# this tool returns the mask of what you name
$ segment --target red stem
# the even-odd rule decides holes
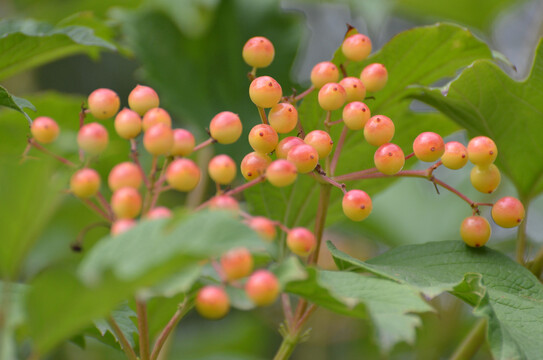
[[[47,149],[37,142],[32,138],[31,137],[28,141],[29,144],[38,150],[50,156],[51,156],[57,160],[70,167],[71,167],[75,168],[76,166],[74,163],[54,153]]]
[[[257,108],[259,112],[260,117],[263,124],[268,124],[268,122],[266,114],[264,108],[257,106]]]
[[[336,146],[331,163],[330,168],[330,175],[333,176],[335,172],[339,158],[340,155],[348,133],[348,127],[344,126],[340,135],[340,137]]]
[[[193,152],[195,152],[211,144],[216,142],[216,140],[212,138],[210,138],[206,140],[194,147]]]
[[[293,103],[297,102],[302,99],[306,96],[308,95],[315,90],[314,86],[311,86],[303,92],[293,98],[293,101],[290,102]]]

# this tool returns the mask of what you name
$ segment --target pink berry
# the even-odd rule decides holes
[[[259,216],[250,218],[247,222],[247,225],[261,236],[265,240],[270,242],[274,240],[276,236],[276,230],[274,222],[267,218]]]
[[[474,165],[487,166],[493,163],[497,157],[498,151],[497,147],[493,140],[485,136],[479,136],[470,140],[467,147],[468,155],[469,159]]]
[[[336,110],[343,106],[347,98],[346,93],[343,87],[337,83],[327,83],[319,90],[318,97],[319,106],[323,109],[327,111],[331,111]]]
[[[222,287],[209,285],[200,289],[195,300],[195,307],[199,314],[204,317],[210,319],[219,319],[225,316],[229,312],[230,306],[230,301],[226,291]]]
[[[294,147],[301,144],[304,144],[304,140],[298,137],[293,136],[289,136],[281,140],[276,147],[276,151],[275,152],[278,159],[286,159],[289,151]]]
[[[166,207],[156,207],[148,211],[145,217],[148,219],[152,219],[171,218],[172,216],[172,211]]]
[[[464,219],[461,225],[460,229],[460,233],[463,240],[468,246],[473,247],[480,247],[486,244],[489,239],[491,235],[491,229],[490,225],[486,219],[480,216],[471,216]]]
[[[342,115],[343,115],[343,120],[346,126],[351,130],[359,130],[363,129],[365,125],[370,118],[371,117],[371,113],[368,107],[365,103],[359,101],[355,101],[349,103],[344,107]]]
[[[486,167],[475,165],[470,173],[470,180],[474,188],[480,192],[484,193],[489,194],[495,191],[499,185],[501,180],[500,172],[496,165],[492,164]]]
[[[249,143],[253,149],[257,152],[266,154],[272,152],[278,144],[278,135],[276,131],[270,125],[264,124],[256,124],[251,130],[248,136]]]
[[[245,290],[248,296],[255,305],[262,306],[271,305],[278,297],[280,290],[280,285],[276,276],[268,270],[256,270],[249,278],[245,286]]]
[[[128,97],[128,101],[130,109],[142,116],[149,110],[153,108],[157,108],[160,102],[159,97],[155,90],[150,87],[142,85],[137,85],[130,93]]]
[[[507,228],[511,228],[517,226],[524,220],[525,214],[525,210],[523,204],[517,199],[513,197],[507,196],[498,200],[492,207],[491,214],[496,224],[502,227]]]
[[[361,34],[355,34],[348,37],[343,41],[341,49],[346,58],[352,61],[361,61],[367,58],[371,52],[372,48],[372,44],[370,38],[365,35]]]
[[[355,77],[344,77],[339,83],[344,89],[346,93],[346,102],[361,101],[365,100],[366,93],[366,89],[364,85],[360,79]]]
[[[354,189],[347,192],[344,196],[342,202],[342,206],[344,214],[350,219],[354,221],[361,221],[367,218],[370,214],[372,210],[372,203],[371,199],[367,193],[361,190]]]
[[[251,180],[256,178],[264,174],[266,169],[271,162],[271,159],[268,155],[255,152],[251,152],[244,157],[240,165],[241,172],[243,176],[246,180]]]
[[[129,230],[137,224],[136,220],[130,219],[119,219],[112,223],[111,230],[111,234],[114,236],[118,235],[125,232]]]
[[[286,103],[279,103],[270,109],[268,116],[268,120],[271,127],[275,129],[279,133],[287,133],[291,131],[296,127],[298,120],[298,113],[296,109],[292,104]]]
[[[242,52],[242,56],[245,62],[250,66],[257,68],[262,68],[266,67],[270,65],[274,58],[275,52],[274,47],[270,40],[266,38],[261,36],[257,36],[252,38],[247,41],[243,48]]]
[[[107,148],[109,141],[109,136],[107,131],[105,127],[98,123],[89,123],[81,127],[78,133],[77,141],[80,148],[86,153],[93,155],[97,155],[103,152]]]
[[[381,146],[377,150],[374,155],[374,162],[378,170],[382,173],[388,175],[393,175],[399,172],[403,167],[405,163],[405,158],[404,154],[402,150],[397,144],[388,143]]]
[[[292,229],[288,232],[286,241],[289,248],[293,253],[301,257],[305,257],[312,253],[315,249],[317,244],[315,236],[312,232],[305,228],[301,227],[297,227]]]
[[[222,154],[216,156],[211,159],[208,165],[208,172],[210,176],[216,183],[225,185],[231,183],[235,179],[237,171],[237,167],[235,162],[231,157],[227,155]]]
[[[372,92],[376,92],[384,88],[388,80],[388,74],[387,70],[384,65],[378,63],[374,63],[365,67],[361,73],[360,77],[365,86],[367,91]]]
[[[394,124],[391,119],[383,115],[374,115],[367,121],[364,127],[364,136],[367,142],[371,145],[376,146],[380,146],[386,143],[390,142],[393,137],[395,132],[395,128]]]
[[[252,272],[254,263],[253,258],[250,252],[246,248],[242,247],[230,250],[221,256],[220,261],[221,267],[227,280],[230,281],[236,280],[248,276]]]
[[[433,162],[437,160],[444,154],[445,148],[444,142],[442,138],[439,134],[432,132],[423,132],[416,137],[413,143],[413,150],[417,158],[422,161],[427,162]]]
[[[166,110],[156,107],[158,108],[153,108],[148,110],[143,117],[142,124],[143,131],[146,131],[154,125],[161,123],[171,128],[172,122],[171,118],[169,114]]]
[[[456,170],[461,168],[465,166],[468,160],[468,153],[466,147],[462,144],[456,141],[450,141],[445,144],[445,148],[444,153],[441,157],[441,161],[444,166],[450,169]]]
[[[142,180],[142,174],[140,168],[135,164],[131,162],[124,162],[116,165],[110,172],[108,178],[108,183],[111,190],[115,191],[123,187],[132,187],[137,189],[141,186]]]
[[[162,123],[158,123],[149,128],[144,134],[143,141],[144,146],[147,151],[151,154],[156,156],[161,155],[165,155],[169,154],[173,146],[174,142],[173,133],[172,129],[168,126]]]
[[[294,147],[289,151],[287,156],[287,160],[291,162],[296,166],[298,173],[302,173],[302,174],[310,172],[315,169],[316,165],[318,164],[319,156],[317,150],[310,145],[306,144],[302,144]]]
[[[142,201],[141,196],[137,190],[131,187],[125,187],[115,191],[112,196],[111,201],[111,206],[113,211],[117,218],[122,219],[131,219],[136,217],[140,213],[142,205]]]
[[[72,175],[70,182],[70,189],[72,193],[76,196],[80,198],[85,199],[89,198],[95,195],[98,191],[101,183],[99,174],[95,170],[88,168],[84,168],[79,170]]]
[[[287,160],[283,159],[279,159],[274,161],[267,167],[266,172],[266,179],[273,185],[277,187],[283,187],[291,185],[296,180],[297,176],[297,169],[295,165],[291,162]]]
[[[213,210],[226,210],[231,212],[237,215],[239,211],[239,204],[237,200],[230,196],[226,195],[219,195],[210,199],[209,208]]]
[[[200,170],[196,164],[192,160],[184,158],[180,158],[175,160],[169,164],[165,174],[167,182],[175,189],[181,191],[187,192],[192,190],[198,185],[200,178]]]
[[[31,132],[33,137],[39,142],[45,144],[51,143],[56,140],[59,134],[60,130],[58,125],[53,119],[49,117],[41,116],[34,120],[31,126]]]
[[[263,108],[270,108],[276,105],[280,100],[282,96],[282,89],[280,85],[276,80],[269,76],[262,76],[253,80],[250,85],[249,92],[250,97],[252,102],[257,106]]]
[[[125,139],[132,139],[136,137],[140,134],[142,127],[142,121],[140,115],[134,111],[126,108],[125,108],[116,115],[114,123],[115,129],[119,136]]]
[[[315,65],[312,70],[310,75],[311,81],[313,85],[316,89],[319,89],[327,83],[336,82],[339,80],[339,73],[338,69],[334,63],[328,61],[324,61],[326,62],[321,62]]]
[[[120,105],[120,99],[116,92],[112,90],[105,88],[102,88],[95,90],[89,95],[88,100],[88,106],[91,113],[95,118],[102,120],[110,118],[114,116],[119,111]]]
[[[332,150],[333,146],[333,142],[329,134],[322,130],[314,130],[309,132],[304,139],[305,143],[312,146],[317,151],[319,158],[324,159],[329,155]]]
[[[190,131],[183,129],[173,129],[173,140],[174,140],[172,148],[170,154],[174,156],[187,156],[191,154],[195,146],[195,139],[193,135]]]
[[[214,116],[210,124],[210,131],[211,137],[221,144],[229,144],[233,143],[237,141],[241,135],[242,131],[242,124],[240,119],[238,115],[228,111],[223,111]]]

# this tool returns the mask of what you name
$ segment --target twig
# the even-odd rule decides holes
[[[138,359],[136,354],[134,350],[130,345],[123,333],[114,319],[111,315],[110,315],[108,319],[108,322],[120,343],[122,349],[126,355],[129,360],[136,360]]]

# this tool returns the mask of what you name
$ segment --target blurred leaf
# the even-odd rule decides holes
[[[33,122],[23,109],[28,108],[36,112],[36,109],[32,103],[25,99],[14,96],[8,92],[5,88],[0,85],[0,106],[4,106],[20,112],[25,116],[30,124]]]
[[[510,78],[496,65],[486,60],[480,60],[475,63],[447,86],[445,96],[440,89],[422,88],[414,90],[412,96],[436,108],[467,129],[471,136],[484,135],[491,137],[497,144],[499,152],[497,160],[498,167],[513,181],[521,197],[525,200],[529,200],[543,191],[543,161],[543,146],[539,135],[543,132],[543,104],[540,97],[543,92],[543,42],[540,41],[530,76],[524,81],[518,82]]]
[[[135,346],[134,336],[138,334],[138,329],[134,322],[131,318],[137,318],[137,314],[129,307],[127,303],[123,303],[121,306],[111,312],[111,316],[119,327],[127,341],[128,341],[132,348],[136,347]],[[120,346],[120,342],[115,333],[106,319],[100,319],[94,321],[96,328],[100,333],[103,337],[109,332]]]
[[[416,245],[400,246],[366,262],[359,261],[339,251],[329,242],[328,246],[340,268],[347,269],[365,270],[385,278],[418,288],[426,296],[433,297],[445,291],[450,292],[473,306],[475,315],[487,317],[489,321],[487,336],[494,356],[498,359],[539,359],[541,354],[541,335],[543,331],[543,286],[531,272],[501,253],[487,247],[477,248],[470,248],[460,241],[447,241]]]
[[[15,74],[57,59],[78,53],[96,54],[99,49],[115,50],[115,46],[99,37],[95,36],[92,29],[80,26],[55,27],[49,24],[28,19],[24,20],[6,20],[0,20],[0,80],[4,79]]]
[[[23,303],[23,299],[28,289],[26,285],[18,283],[4,282],[0,280],[0,359],[16,359],[16,346],[15,333],[18,327],[24,323],[26,316]]]

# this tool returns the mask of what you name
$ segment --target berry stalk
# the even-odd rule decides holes
[[[140,360],[150,360],[149,345],[149,338],[147,316],[147,307],[145,302],[136,298],[136,304],[138,323],[139,336],[140,356]]]
[[[129,360],[138,360],[138,358],[133,348],[132,348],[124,335],[124,334],[112,316],[110,316],[109,315],[108,322],[120,343],[123,351]]]
[[[150,356],[150,360],[157,360],[166,341],[172,332],[177,326],[180,321],[192,308],[193,304],[188,301],[188,297],[185,297],[184,301],[179,305],[177,310],[162,331],[158,337],[153,348],[152,352]]]
[[[47,149],[37,142],[32,138],[29,138],[28,141],[29,144],[38,150],[46,154],[47,155],[51,156],[60,162],[70,167],[75,168],[76,166],[74,163],[54,153]]]

